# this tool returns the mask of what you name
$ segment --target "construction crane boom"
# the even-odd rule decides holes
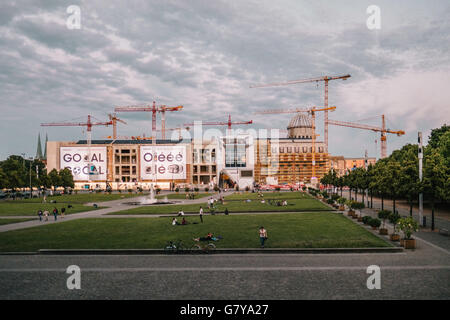
[[[332,120],[328,120],[328,123],[333,125],[356,128],[360,129],[369,130],[376,132],[381,132],[381,158],[387,157],[387,148],[386,133],[395,134],[398,136],[404,135],[406,131],[400,130],[394,130],[386,129],[385,124],[385,117],[386,116],[382,115],[382,126],[380,127],[352,122]]]
[[[227,125],[228,130],[231,130],[232,125],[238,125],[242,124],[246,125],[248,124],[252,124],[253,122],[252,120],[246,121],[231,121],[231,115],[229,115],[228,119],[229,120],[225,122],[215,121],[209,121],[203,122],[202,120],[202,125],[215,125],[213,126]],[[189,127],[194,126],[194,123],[186,123],[182,126]]]
[[[152,139],[154,144],[156,144],[156,113],[161,113],[162,117],[162,136],[165,140],[165,112],[168,111],[170,112],[175,111],[179,111],[184,107],[180,105],[173,107],[169,107],[165,105],[157,106],[154,100],[152,105],[136,106],[138,105],[127,106],[115,107],[115,112],[152,112]]]
[[[282,86],[301,83],[306,83],[324,81],[324,106],[328,108],[328,82],[332,80],[345,80],[351,77],[350,73],[345,75],[333,76],[325,76],[313,78],[294,80],[283,82],[276,83],[262,84],[250,86],[250,88],[261,88],[277,86]],[[329,111],[325,110],[324,117],[324,132],[325,152],[328,152],[328,112]]]

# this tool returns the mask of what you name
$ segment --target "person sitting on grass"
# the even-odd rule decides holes
[[[188,223],[184,217],[183,217],[181,225],[187,225]]]
[[[173,218],[172,223],[172,225],[179,225],[179,224],[176,218]]]

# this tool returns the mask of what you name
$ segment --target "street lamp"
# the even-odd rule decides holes
[[[31,157],[29,157],[30,162],[29,165],[29,177],[30,193],[30,200],[32,197],[32,192],[31,177],[31,171],[32,163],[31,161],[35,160]]]

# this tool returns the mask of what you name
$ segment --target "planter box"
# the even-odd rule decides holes
[[[404,247],[406,249],[415,249],[416,247],[416,240],[414,239],[401,239],[400,241],[400,245]]]
[[[350,210],[347,212],[348,216],[352,216],[356,213],[354,211]]]
[[[377,230],[377,227],[372,227],[371,226],[372,230]]]
[[[339,206],[339,210],[341,211],[345,211],[345,206]]]
[[[357,221],[360,222],[362,222],[362,217],[358,217]]]
[[[355,214],[353,214],[352,217],[352,219],[358,219],[358,216]]]
[[[393,241],[400,241],[400,235],[398,234],[391,234],[390,236],[390,240]]]
[[[388,230],[385,228],[380,228],[379,230],[379,234],[382,235],[388,235]]]

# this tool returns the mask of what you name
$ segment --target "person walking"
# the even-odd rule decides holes
[[[267,230],[262,226],[261,225],[259,232],[260,241],[261,245],[261,248],[264,248],[265,241],[267,240]]]
[[[44,210],[43,214],[45,218],[45,221],[48,221],[49,211],[48,210]]]
[[[39,221],[42,221],[42,217],[43,213],[42,210],[39,209],[38,212]]]
[[[53,211],[54,218],[55,222],[57,219],[58,211],[59,210],[55,207]]]
[[[62,209],[61,207],[61,218],[64,218],[65,216],[65,210],[66,210],[64,206]]]
[[[203,222],[203,209],[201,205],[200,207],[199,214],[201,222],[202,224]]]

